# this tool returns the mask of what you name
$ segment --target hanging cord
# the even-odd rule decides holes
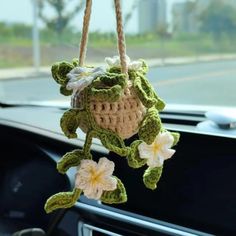
[[[120,58],[121,66],[121,72],[127,75],[128,77],[128,69],[126,59],[126,50],[125,39],[123,31],[122,18],[122,14],[120,0],[114,0],[116,15],[117,30],[118,44],[118,50]]]
[[[81,68],[84,64],[84,62],[86,55],[87,44],[88,38],[88,34],[90,18],[91,14],[92,0],[87,0],[86,2],[86,6],[84,14],[83,23],[83,27],[81,39],[80,44],[79,62],[79,66],[81,66]]]
[[[126,59],[126,50],[125,39],[123,30],[122,19],[122,14],[120,0],[114,0],[116,16],[117,30],[118,48],[118,52],[120,57],[121,67],[121,72],[127,75],[127,79],[128,77],[128,69]],[[90,18],[91,14],[92,0],[86,0],[86,6],[84,14],[83,23],[83,27],[80,45],[79,62],[79,66],[83,66],[86,55],[86,51],[88,39],[88,34]]]

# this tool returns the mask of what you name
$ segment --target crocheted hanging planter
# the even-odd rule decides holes
[[[63,174],[70,168],[76,166],[77,168],[77,173],[75,177],[75,186],[73,192],[62,192],[54,195],[48,199],[45,205],[45,209],[48,213],[59,208],[67,208],[73,206],[82,192],[87,198],[98,200],[110,204],[127,202],[127,197],[124,185],[119,178],[113,175],[115,165],[113,161],[103,157],[99,159],[98,163],[94,161],[90,149],[93,137],[100,139],[105,148],[127,159],[127,164],[133,168],[139,168],[146,165],[147,167],[143,177],[143,182],[146,187],[153,190],[156,188],[162,173],[163,165],[164,160],[168,159],[176,152],[171,148],[176,145],[179,139],[179,134],[167,131],[162,125],[159,115],[159,111],[163,110],[165,105],[163,101],[158,97],[153,88],[146,78],[146,74],[148,70],[146,63],[142,60],[131,62],[129,58],[125,55],[125,50],[119,50],[120,56],[112,58],[106,58],[107,66],[105,69],[100,67],[95,68],[82,66],[86,44],[82,43],[87,34],[83,29],[80,51],[80,60],[73,60],[72,63],[66,62],[55,63],[52,67],[52,75],[55,81],[61,85],[60,92],[64,95],[71,96],[71,108],[62,115],[61,122],[61,129],[68,138],[77,138],[76,130],[79,128],[86,133],[86,138],[84,147],[65,154],[57,164],[58,171]],[[118,0],[115,1],[117,20],[119,49],[122,49],[122,41],[124,42],[121,25],[120,5]],[[124,140],[138,133],[139,139],[132,142],[130,146],[125,145]],[[89,18],[91,7],[91,0],[87,0],[85,15],[84,19]],[[84,21],[84,29],[86,25]]]

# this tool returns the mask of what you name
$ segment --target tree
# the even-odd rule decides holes
[[[7,38],[11,37],[14,38],[19,37],[26,38],[30,39],[32,36],[31,37],[32,31],[32,27],[23,23],[11,23],[11,24],[4,22],[0,22],[0,34],[1,38]]]
[[[166,47],[165,42],[168,37],[169,37],[168,28],[168,24],[162,23],[164,24],[161,24],[157,27],[156,32],[157,35],[159,40],[160,40],[161,48],[161,56],[162,62],[164,65],[165,61],[165,53]]]
[[[174,6],[172,10],[173,18],[173,31],[176,32],[192,33],[196,33],[198,30],[198,11],[199,13],[198,6],[199,2],[195,0],[186,0],[186,1],[182,3],[178,3],[174,4]]]
[[[40,19],[44,22],[49,29],[56,32],[59,37],[60,37],[61,33],[65,30],[71,20],[82,10],[84,5],[84,1],[82,0],[78,1],[78,3],[74,8],[72,11],[66,11],[66,7],[71,0],[39,0],[39,15]],[[49,18],[44,14],[44,9],[46,4],[53,8],[56,14],[55,17]]]
[[[137,10],[138,4],[140,0],[133,0],[133,2],[130,8],[126,14],[124,15],[123,26],[125,28],[126,28],[133,15],[133,14],[135,11],[136,8]],[[113,1],[112,4],[113,9],[115,9],[115,6]]]
[[[209,32],[213,34],[215,38],[221,37],[222,34],[226,34],[230,36],[235,34],[236,32],[236,9],[220,0],[215,0],[210,3],[210,5],[200,14],[201,30],[204,32]]]
[[[127,13],[125,14],[124,19],[124,27],[125,29],[128,24],[133,15],[133,14],[135,11],[135,9],[137,9],[139,1],[140,0],[134,0],[134,1],[131,7]]]

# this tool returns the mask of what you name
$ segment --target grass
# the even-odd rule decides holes
[[[235,42],[235,38],[223,37],[217,41],[213,39],[210,35],[196,35],[192,36],[188,35],[179,35],[163,39],[154,34],[149,34],[147,35],[126,35],[126,41],[129,55],[133,58],[145,58],[172,57],[197,56],[209,54],[230,53],[236,53],[236,48],[232,46]],[[70,33],[64,34],[59,38],[54,34],[47,31],[45,32],[41,32],[41,49],[42,65],[51,65],[54,61],[66,59],[69,60],[77,56],[80,34],[76,33]],[[0,35],[0,68],[11,67],[29,66],[32,65],[32,41],[30,35],[18,36],[14,36]],[[102,34],[95,32],[90,34],[88,54],[90,61],[103,61],[104,57],[116,54],[116,36],[113,34]]]

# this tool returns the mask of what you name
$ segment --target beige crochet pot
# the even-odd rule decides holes
[[[116,102],[112,103],[108,102],[100,101],[90,96],[90,110],[97,124],[102,128],[111,130],[118,134],[121,138],[126,139],[132,136],[137,133],[139,126],[145,115],[146,109],[142,104],[135,92],[130,81],[128,81],[128,84],[124,91],[123,96]],[[120,65],[122,73],[127,75],[128,80],[128,66],[126,60],[126,50],[124,34],[122,24],[122,17],[120,1],[115,0],[116,21],[116,25],[118,44],[118,50],[120,58]],[[88,38],[88,29],[91,12],[92,0],[88,0],[86,3],[86,7],[84,17],[82,35],[80,45],[79,66],[83,67],[84,62],[86,54],[86,49]],[[79,108],[79,109],[83,107],[83,91],[79,94],[75,94],[72,98],[72,103],[71,101],[72,108]],[[88,129],[87,126],[87,120],[82,118],[80,121],[80,128],[86,133]]]
[[[138,97],[135,92],[131,84],[129,84],[125,89],[122,97],[116,102],[111,103],[98,100],[92,97],[90,99],[90,110],[96,122],[101,128],[108,129],[118,134],[121,138],[126,139],[132,136],[137,133],[140,124],[144,117],[146,109],[143,105]],[[73,108],[82,108],[83,100],[82,102],[83,96],[83,91],[79,95],[75,95],[72,99],[71,104]],[[87,130],[87,126],[86,122],[82,119],[80,123],[80,127],[86,134]]]

